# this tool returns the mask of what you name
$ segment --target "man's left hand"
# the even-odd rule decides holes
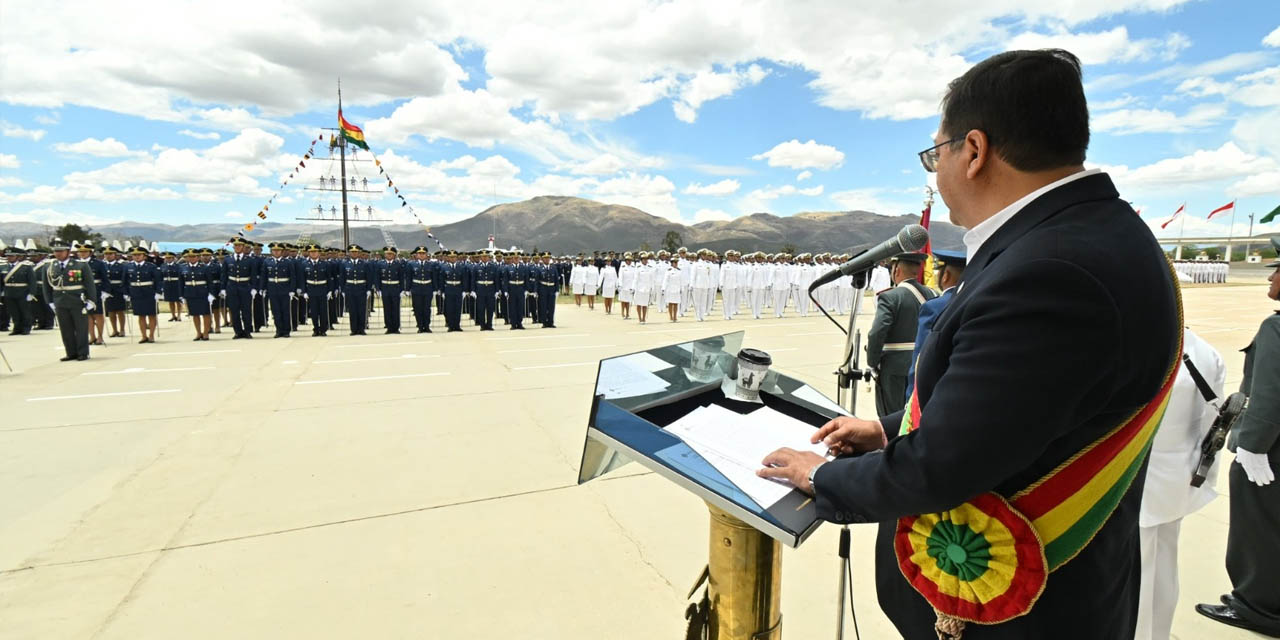
[[[813,488],[808,479],[809,474],[813,468],[826,461],[823,457],[808,451],[799,451],[784,447],[768,455],[763,461],[765,467],[757,471],[757,475],[764,478],[784,479],[806,494],[813,495]]]

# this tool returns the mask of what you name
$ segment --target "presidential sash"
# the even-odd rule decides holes
[[[1028,613],[1044,589],[1049,574],[1075,557],[1105,524],[1138,473],[1165,412],[1181,360],[1182,346],[1182,304],[1175,274],[1174,281],[1178,315],[1178,338],[1160,389],[1152,399],[1117,426],[1029,486],[1008,497],[990,491],[945,512],[903,517],[898,522],[894,545],[899,568],[910,584],[933,606],[938,617],[937,628],[940,638],[959,638],[965,623],[998,624]],[[919,428],[921,416],[917,384],[902,419],[900,435]]]

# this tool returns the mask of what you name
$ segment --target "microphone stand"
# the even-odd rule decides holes
[[[857,402],[856,391],[858,381],[870,380],[871,372],[861,368],[861,330],[857,326],[857,318],[865,296],[869,269],[853,274],[854,296],[846,332],[846,342],[840,367],[834,372],[837,377],[837,405],[846,406],[845,394],[847,390],[847,409],[850,415],[855,415]],[[850,553],[851,537],[849,526],[845,523],[840,529],[838,547],[839,564],[837,610],[836,640],[844,639],[846,595],[848,595],[856,636],[860,637],[852,604],[851,565]]]

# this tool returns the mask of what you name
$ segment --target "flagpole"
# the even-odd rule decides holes
[[[1185,220],[1187,216],[1185,210],[1185,202],[1180,209],[1182,211],[1181,216],[1179,241],[1176,259],[1180,259],[1183,251],[1183,242],[1185,227]]]
[[[350,237],[348,211],[348,206],[347,187],[345,169],[345,148],[346,144],[340,121],[338,143],[340,154],[341,193],[342,209],[343,235],[344,249],[350,248]],[[342,105],[340,79],[339,77],[338,82],[339,116],[341,121]]]
[[[1229,229],[1228,240],[1226,248],[1226,261],[1229,265],[1232,259],[1232,244],[1234,228],[1234,224],[1236,217],[1236,210],[1235,201],[1233,198],[1232,205],[1232,214],[1231,225]]]

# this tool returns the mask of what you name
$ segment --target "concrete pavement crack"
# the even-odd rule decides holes
[[[604,497],[597,492],[593,491],[601,499],[601,503],[609,519],[615,524],[622,536],[628,540],[635,548],[638,556],[642,563],[649,567],[660,580],[664,583],[674,592],[679,592],[674,586],[648,558],[643,546],[617,519],[613,513]]]

